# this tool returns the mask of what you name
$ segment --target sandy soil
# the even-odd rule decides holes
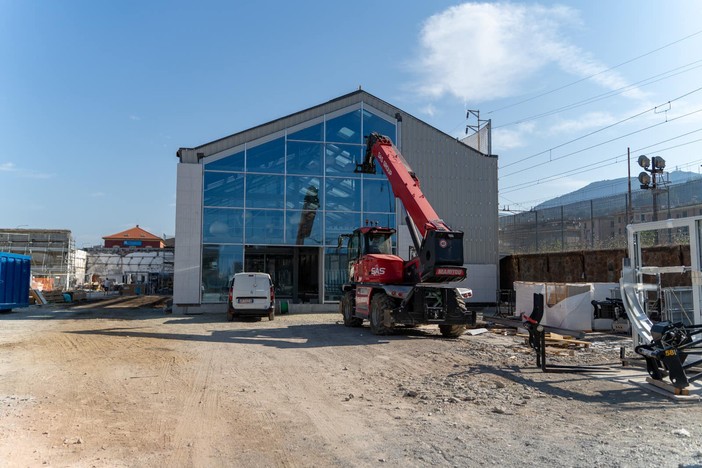
[[[640,369],[622,370],[610,375],[544,374],[534,368],[534,358],[520,338],[495,332],[444,340],[433,327],[405,330],[392,337],[373,337],[367,328],[345,328],[336,314],[281,315],[274,320],[226,322],[224,316],[171,316],[158,309],[113,309],[96,305],[78,309],[28,308],[0,316],[0,466],[433,466],[702,466],[702,403],[677,403],[630,382],[646,376]],[[627,340],[594,337],[591,347],[554,359],[562,363],[618,362],[619,346]]]

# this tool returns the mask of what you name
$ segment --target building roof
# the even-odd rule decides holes
[[[414,120],[433,132],[453,141],[462,146],[469,147],[478,154],[479,152],[467,144],[455,138],[385,101],[359,88],[359,90],[338,97],[327,102],[248,129],[192,148],[181,148],[175,153],[181,162],[195,163],[202,159],[245,142],[257,139],[274,133],[282,129],[306,122],[325,114],[361,102],[365,102],[399,121],[410,119]]]
[[[135,227],[118,233],[103,237],[104,240],[122,240],[127,239],[150,240],[155,240],[163,242],[163,239],[153,234],[152,234],[136,225]]]

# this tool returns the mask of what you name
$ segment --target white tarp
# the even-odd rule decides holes
[[[538,293],[544,294],[544,314],[541,324],[554,327],[580,331],[592,331],[594,310],[591,301],[593,300],[602,301],[611,296],[612,289],[618,287],[617,283],[548,283],[526,282],[514,282],[515,294],[515,314],[519,316],[523,313],[530,315],[533,309],[533,294]]]

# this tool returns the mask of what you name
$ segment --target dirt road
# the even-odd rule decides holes
[[[675,403],[628,382],[632,373],[605,378],[579,375],[544,374],[533,369],[533,358],[517,337],[491,333],[444,340],[432,327],[406,331],[391,337],[373,337],[367,328],[345,328],[333,314],[285,315],[272,321],[227,323],[222,316],[168,316],[162,310],[88,309],[28,309],[0,316],[0,466],[474,466],[487,465],[526,466],[692,466],[702,464],[702,405]],[[618,344],[594,343],[589,349],[561,359],[616,362]]]

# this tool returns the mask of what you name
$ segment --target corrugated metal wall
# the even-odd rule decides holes
[[[401,136],[401,151],[419,178],[425,195],[440,216],[453,228],[464,232],[464,250],[465,262],[471,264],[498,264],[498,233],[497,158],[484,156],[461,142],[412,117],[403,117]]]

